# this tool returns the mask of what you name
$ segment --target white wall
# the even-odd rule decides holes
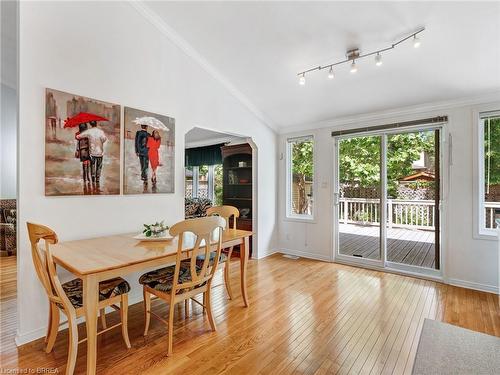
[[[384,124],[442,115],[449,115],[449,124],[448,129],[452,136],[452,165],[449,169],[449,184],[447,194],[443,233],[445,246],[443,268],[445,282],[482,290],[498,292],[499,256],[495,240],[474,239],[473,234],[473,134],[476,123],[473,119],[473,111],[478,108],[480,100],[494,100],[493,107],[500,108],[500,94],[486,95],[487,99],[476,99],[473,105],[445,103],[441,105],[423,106],[376,114],[362,115],[321,124],[308,126],[306,130],[279,135],[279,152],[285,154],[285,146],[287,137],[313,134],[315,138],[315,168],[316,180],[315,205],[316,215],[313,223],[296,222],[286,219],[285,193],[286,185],[286,171],[285,158],[279,162],[279,190],[284,194],[279,194],[278,223],[278,249],[284,252],[324,260],[333,260],[333,150],[332,130]]]
[[[221,132],[251,136],[258,148],[257,235],[257,256],[263,256],[275,247],[276,170],[276,134],[255,117],[217,81],[186,55],[128,3],[119,2],[21,2],[20,7],[20,108],[19,209],[20,237],[18,280],[18,343],[22,343],[43,335],[47,320],[47,301],[34,272],[24,222],[31,221],[43,223],[56,230],[61,241],[138,230],[142,224],[161,217],[171,224],[184,218],[183,188],[184,136],[189,129],[197,126]],[[176,117],[176,169],[175,193],[167,195],[80,197],[44,197],[44,90],[48,87]],[[130,275],[126,278],[133,283],[133,296],[140,294],[136,275]]]
[[[0,199],[16,199],[16,181],[17,183],[16,171],[17,121],[17,99],[16,90],[6,85],[1,84],[1,111],[0,142]]]
[[[1,52],[0,57],[1,89],[0,93],[1,101],[0,106],[1,120],[0,127],[0,199],[16,199],[17,179],[16,173],[17,133],[17,44],[18,40],[17,29],[18,24],[17,19],[18,10],[16,1],[4,1],[0,3]]]

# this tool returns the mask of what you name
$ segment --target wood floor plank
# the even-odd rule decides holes
[[[234,300],[228,300],[224,288],[222,270],[215,276],[213,292],[214,317],[217,324],[217,332],[211,332],[206,316],[198,304],[192,303],[188,316],[182,304],[175,307],[174,338],[174,354],[170,357],[166,357],[166,327],[153,319],[148,337],[142,336],[144,320],[142,303],[129,306],[129,332],[132,348],[127,350],[118,331],[110,331],[98,337],[98,374],[263,374],[297,374],[366,373],[403,374],[411,372],[422,325],[425,318],[435,319],[500,337],[500,310],[498,296],[488,293],[473,291],[429,281],[337,264],[304,259],[292,260],[276,254],[261,260],[250,260],[248,268],[248,283],[251,306],[244,309],[239,288],[239,269],[234,262],[230,277],[233,284]],[[1,349],[2,369],[47,368],[64,372],[67,352],[67,330],[60,331],[52,354],[44,354],[43,338],[18,348],[14,343],[16,326],[15,262],[1,262]],[[76,374],[84,374],[86,361],[85,344],[81,344],[77,360]],[[166,315],[167,305],[161,301],[154,301],[151,309],[161,315]],[[119,314],[109,313],[108,324],[119,322]],[[85,336],[84,324],[80,324],[79,331],[81,338]]]

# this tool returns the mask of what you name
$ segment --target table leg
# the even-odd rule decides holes
[[[97,331],[98,303],[99,300],[98,295],[99,292],[98,287],[98,279],[93,275],[88,275],[83,280],[83,304],[85,315],[87,339],[87,375],[94,375],[96,371],[97,341]]]
[[[241,290],[244,303],[246,308],[249,306],[247,290],[247,267],[249,256],[249,237],[245,237],[242,242],[240,246],[240,264]]]

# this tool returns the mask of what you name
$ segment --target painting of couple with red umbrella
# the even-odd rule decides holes
[[[51,89],[46,89],[45,154],[45,195],[50,196],[75,195],[107,195],[120,194],[120,123],[121,110],[119,105]]]

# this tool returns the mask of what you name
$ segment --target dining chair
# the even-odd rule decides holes
[[[86,339],[78,340],[78,332],[76,319],[84,315],[83,284],[81,279],[74,279],[65,283],[61,283],[57,274],[56,268],[49,245],[57,244],[58,240],[57,233],[45,226],[28,222],[27,227],[31,244],[32,256],[36,272],[49,300],[49,322],[45,340],[46,344],[46,353],[50,353],[53,349],[60,324],[60,309],[67,317],[68,321],[69,341],[68,356],[66,370],[66,374],[73,374],[77,355],[78,344],[87,340]],[[128,335],[127,317],[128,309],[128,294],[130,287],[127,281],[119,277],[99,282],[99,305],[102,327],[98,335],[121,326],[122,335],[127,348],[131,347]],[[110,307],[120,311],[121,322],[108,328],[105,319],[105,307]],[[44,240],[44,246],[40,246],[40,240]],[[119,303],[120,307],[115,304]]]
[[[143,274],[139,279],[139,283],[143,285],[145,317],[145,325],[144,336],[148,333],[151,315],[168,325],[168,344],[167,355],[172,355],[173,337],[174,306],[178,303],[191,299],[206,308],[208,318],[212,331],[217,330],[213,316],[211,304],[211,285],[213,277],[218,265],[221,252],[222,240],[222,230],[225,226],[225,220],[221,217],[214,216],[184,220],[172,226],[169,232],[173,237],[178,237],[178,244],[175,265],[169,266]],[[152,295],[165,301],[169,304],[168,313],[168,321],[151,311],[151,299]],[[203,292],[203,303],[199,302],[193,297]],[[199,262],[198,257],[201,253],[204,257],[203,262]]]
[[[206,212],[208,216],[216,215],[222,217],[226,220],[226,225],[228,229],[229,227],[230,218],[233,217],[233,222],[232,229],[237,229],[237,219],[240,215],[239,211],[236,207],[228,205],[223,205],[221,206],[215,206],[208,208]],[[223,253],[221,255],[220,263],[224,263],[224,278],[225,284],[229,299],[233,299],[232,291],[230,283],[230,261],[233,250],[233,245],[228,249],[227,256]]]

